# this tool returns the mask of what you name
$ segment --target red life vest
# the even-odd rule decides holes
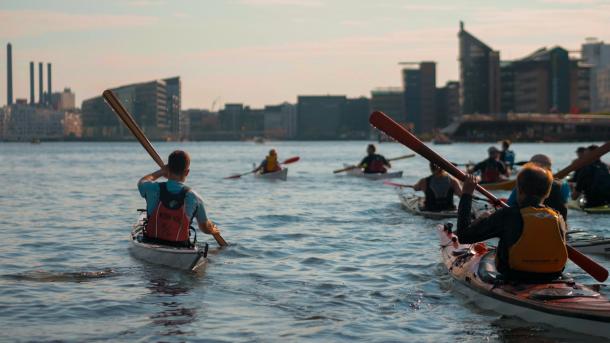
[[[160,193],[160,200],[152,214],[149,217],[144,232],[145,237],[158,240],[173,242],[184,242],[189,241],[189,235],[190,221],[185,210],[185,201],[186,193],[191,189],[184,187],[178,194],[173,194],[168,191],[166,183],[159,183]]]
[[[365,170],[369,173],[386,173],[387,171],[383,162],[381,159],[373,159],[370,164]]]
[[[500,171],[497,166],[497,163],[494,161],[490,161],[488,160],[485,165],[485,168],[482,170],[481,175],[481,182],[484,183],[488,183],[497,182],[501,180],[501,176]]]

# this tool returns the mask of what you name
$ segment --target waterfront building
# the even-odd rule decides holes
[[[600,41],[595,38],[588,38],[582,46],[582,58],[583,62],[590,66],[589,76],[590,84],[590,107],[592,112],[610,112],[610,84],[607,83],[608,73],[610,73],[610,44],[606,44],[602,41]]]
[[[72,110],[76,108],[75,98],[75,94],[71,90],[70,88],[64,88],[63,92],[56,92],[51,94],[50,99],[50,104],[51,108],[58,110]]]
[[[412,66],[402,69],[404,95],[405,113],[405,120],[412,125],[416,133],[428,133],[432,132],[436,125],[436,62],[423,62],[411,63],[407,62],[402,64],[409,64]]]
[[[65,136],[65,129],[64,124],[67,117],[70,121],[75,114],[68,112],[52,110],[52,109],[36,107],[27,105],[27,100],[23,100],[10,106],[5,107],[2,113],[0,135],[0,140],[11,141],[23,141],[28,142],[34,140],[62,140]]]
[[[292,139],[296,137],[297,131],[297,121],[296,106],[286,102],[279,105],[264,106],[264,137],[274,139]]]
[[[297,137],[304,140],[327,139],[337,139],[343,113],[346,101],[346,96],[337,96],[327,95],[325,96],[298,96],[297,111]]]
[[[365,139],[370,136],[371,128],[368,119],[371,112],[371,104],[370,99],[363,97],[357,98],[347,98],[345,104],[339,128],[339,137],[347,139]]]
[[[371,111],[379,111],[383,112],[397,122],[406,125],[407,123],[405,113],[405,97],[403,89],[399,87],[386,87],[384,88],[378,88],[371,91]]]
[[[181,96],[178,78],[162,80],[157,80],[123,86],[112,89],[123,104],[150,139],[159,140],[180,139],[180,132],[171,131],[172,120],[176,120],[176,125],[179,130],[180,100]],[[102,96],[84,100],[82,106],[83,137],[93,139],[122,139],[131,138],[130,134],[105,102]],[[168,93],[171,98],[168,102]]]
[[[598,68],[595,75],[596,86],[597,92],[596,112],[605,113],[610,114],[610,66],[607,66],[603,68]]]
[[[455,81],[448,81],[445,86],[436,89],[436,111],[435,128],[443,128],[459,118],[460,114],[459,95],[459,82]]]
[[[468,114],[472,114],[479,113],[483,114],[498,113],[500,110],[500,52],[494,50],[464,29],[464,24],[460,21],[460,30],[458,34],[459,40],[460,87],[460,92],[459,97],[461,109],[461,113]]]

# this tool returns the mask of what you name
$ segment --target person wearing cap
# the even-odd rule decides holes
[[[599,159],[582,169],[578,174],[575,190],[572,194],[572,199],[577,199],[582,195],[584,195],[586,202],[586,207],[596,207],[610,204],[610,173],[607,165]],[[587,148],[588,152],[598,149],[598,145],[592,145]]]
[[[500,154],[500,161],[502,161],[505,165],[511,169],[513,168],[514,163],[515,159],[515,155],[514,151],[510,150],[511,141],[507,139],[507,140],[502,141],[502,150]]]
[[[434,163],[430,163],[430,169],[432,173],[430,176],[421,179],[412,187],[416,191],[423,191],[425,194],[424,206],[423,210],[427,211],[436,212],[451,210],[455,210],[454,195],[460,197],[462,193],[461,186],[458,180],[456,179]]]
[[[498,182],[504,180],[503,175],[506,179],[510,174],[510,172],[503,162],[499,160],[500,155],[500,151],[496,147],[492,146],[488,148],[489,158],[477,164],[467,172],[474,173],[480,171],[481,175],[480,179],[482,183],[489,183]]]
[[[553,180],[553,181],[549,195],[543,202],[544,205],[553,209],[562,215],[565,221],[567,219],[567,209],[566,204],[570,195],[570,187],[566,181]],[[533,163],[549,171],[552,171],[552,161],[547,155],[541,154],[533,155],[529,162]],[[518,205],[517,200],[518,189],[514,187],[507,201],[507,204],[512,207]]]
[[[280,163],[278,162],[278,158],[277,153],[275,149],[271,149],[266,157],[261,163],[255,170],[255,172],[259,172],[259,170],[261,174],[270,173],[279,171],[282,169]]]
[[[384,156],[376,153],[376,146],[370,143],[367,147],[367,156],[359,163],[358,167],[364,169],[364,173],[387,173],[387,168],[391,168],[391,165]]]

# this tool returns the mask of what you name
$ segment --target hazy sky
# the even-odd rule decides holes
[[[500,52],[502,59],[519,58],[543,46],[561,45],[571,50],[579,50],[586,37],[596,37],[610,42],[610,0],[475,0],[469,1],[447,0],[223,0],[58,0],[54,1],[0,0],[0,7],[0,104],[6,104],[6,42],[13,43],[14,97],[26,98],[29,93],[28,61],[53,62],[53,90],[69,86],[76,92],[78,105],[84,99],[99,95],[105,88],[178,75],[182,78],[183,108],[209,108],[217,97],[219,103],[240,102],[256,107],[285,101],[296,102],[297,95],[328,94],[345,94],[352,97],[369,96],[372,88],[401,85],[399,61],[437,61],[437,81],[439,85],[458,78],[458,45],[457,34],[460,20],[465,21],[466,29]]]

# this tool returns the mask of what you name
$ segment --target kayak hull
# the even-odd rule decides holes
[[[502,190],[509,191],[513,189],[516,185],[516,180],[514,179],[510,179],[512,180],[507,180],[493,183],[489,183],[481,184],[485,189],[490,190]]]
[[[174,247],[142,242],[144,220],[145,216],[143,215],[134,226],[131,235],[131,240],[129,250],[132,255],[138,259],[149,263],[172,268],[172,269],[197,271],[203,269],[207,264],[206,252],[196,245],[190,248],[182,247]]]
[[[401,178],[403,174],[403,171],[392,172],[384,173],[364,173],[360,168],[351,169],[346,171],[347,175],[358,177],[361,177],[372,180],[376,180],[396,178]],[[349,165],[345,165],[345,167],[349,167]]]
[[[398,193],[399,198],[401,203],[401,206],[408,212],[428,218],[434,219],[457,218],[457,209],[452,211],[443,211],[439,212],[425,211],[421,209],[421,205],[422,207],[424,202],[424,197],[413,196],[409,197],[402,193]]]
[[[577,231],[568,231],[567,239],[571,246],[575,248],[579,251],[586,254],[610,255],[610,239],[586,233],[586,232],[575,230]]]
[[[456,282],[457,290],[466,295],[479,307],[497,312],[505,315],[514,316],[530,322],[541,323],[578,332],[604,337],[610,337],[610,300],[590,287],[570,281],[556,281],[549,283],[534,284],[514,283],[504,283],[496,279],[489,280],[490,276],[495,275],[494,252],[486,248],[484,244],[468,245],[459,244],[456,236],[445,230],[441,224],[437,229],[441,245],[441,254],[443,263]]]
[[[580,197],[579,199],[575,200],[570,199],[566,204],[566,207],[570,209],[581,211],[583,211],[590,214],[610,214],[610,205],[606,205],[595,207],[582,207],[584,201],[582,201]]]
[[[278,180],[287,181],[288,168],[285,168],[281,170],[276,172],[274,172],[261,174],[256,172],[255,177],[256,177],[260,179],[273,180]]]

